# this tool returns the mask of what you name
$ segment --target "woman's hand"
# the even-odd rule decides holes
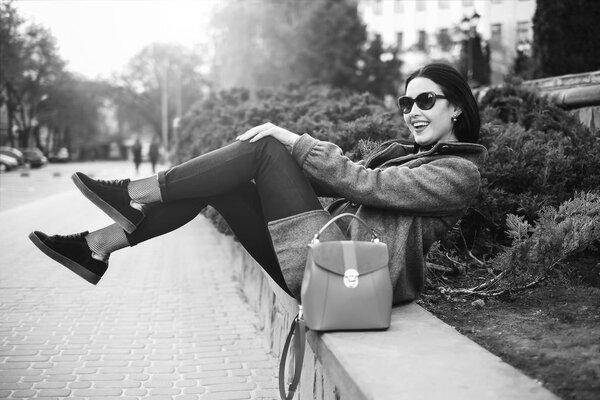
[[[267,136],[272,136],[287,147],[291,149],[295,142],[300,136],[292,132],[268,122],[264,124],[254,127],[237,137],[236,140],[244,141],[249,140],[249,144]]]

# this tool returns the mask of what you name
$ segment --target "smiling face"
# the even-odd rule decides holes
[[[404,114],[404,119],[416,142],[421,146],[433,144],[437,142],[457,141],[456,137],[453,133],[453,123],[451,119],[454,116],[458,116],[461,112],[459,108],[449,103],[447,99],[442,99],[438,98],[432,108],[428,110],[422,110],[414,103],[409,114]],[[406,89],[406,96],[410,97],[414,99],[420,94],[426,92],[432,92],[440,95],[444,94],[440,86],[428,78],[418,77],[410,81]]]

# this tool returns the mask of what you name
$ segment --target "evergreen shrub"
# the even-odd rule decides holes
[[[511,245],[500,252],[493,262],[494,268],[506,276],[506,280],[500,283],[499,287],[521,288],[552,275],[561,274],[561,268],[557,268],[569,257],[587,250],[596,250],[596,245],[600,240],[600,194],[589,192],[576,193],[573,199],[567,200],[557,208],[551,207],[545,207],[540,211],[538,219],[531,225],[524,217],[511,214],[507,215],[507,233],[512,241]]]
[[[360,140],[369,140],[379,142],[398,137],[408,138],[408,130],[405,126],[401,115],[395,110],[387,110],[381,101],[368,94],[358,94],[315,83],[313,84],[292,84],[279,88],[262,90],[251,92],[245,89],[234,89],[215,93],[195,104],[190,112],[182,119],[182,128],[176,153],[177,161],[180,162],[231,143],[237,136],[254,126],[267,122],[271,122],[299,134],[307,132],[317,139],[332,141],[340,146],[349,156],[358,154],[357,145]]]
[[[502,246],[510,243],[505,222],[507,213],[522,216],[530,223],[539,218],[539,211],[548,206],[556,207],[573,196],[576,191],[597,191],[600,185],[600,137],[581,124],[576,117],[538,94],[521,86],[519,81],[508,80],[505,85],[490,89],[481,100],[480,105],[483,121],[480,143],[488,149],[489,158],[482,171],[483,184],[479,195],[462,222],[462,233],[467,239],[467,246],[472,247],[482,255],[494,255]],[[451,236],[452,246],[463,241]]]

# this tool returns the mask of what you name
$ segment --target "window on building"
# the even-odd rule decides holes
[[[472,0],[463,0],[462,3],[463,7],[473,7],[474,5],[474,1]]]
[[[379,15],[383,14],[382,13],[382,0],[374,0],[373,10],[374,14]]]
[[[394,0],[394,12],[397,13],[403,13],[404,11],[403,0]]]
[[[440,49],[445,52],[450,50],[453,44],[452,39],[449,32],[449,29],[445,28],[442,28],[438,33],[437,38]]]
[[[517,36],[518,40],[523,41],[529,40],[530,38],[531,22],[529,21],[519,21],[517,24]]]
[[[419,11],[425,11],[426,9],[426,7],[427,1],[421,0],[417,0],[416,5],[416,10]]]
[[[498,23],[496,24],[492,24],[491,26],[491,30],[490,45],[494,48],[496,48],[501,47],[502,41],[502,24]]]
[[[448,9],[449,7],[449,0],[438,0],[438,5],[440,9]]]
[[[417,49],[420,51],[425,51],[427,46],[427,33],[423,30],[419,30],[418,32],[418,36]]]
[[[396,37],[396,41],[397,51],[399,51],[399,52],[403,50],[403,32],[397,32]]]

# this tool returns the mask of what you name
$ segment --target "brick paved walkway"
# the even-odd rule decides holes
[[[77,192],[71,191],[34,203],[0,213],[0,398],[161,399],[276,399],[276,360],[268,352],[264,337],[256,330],[257,318],[243,298],[237,283],[232,281],[227,266],[229,256],[212,227],[201,217],[182,229],[165,236],[113,254],[108,272],[98,286],[94,287],[39,252],[27,239],[27,234],[35,229],[53,233],[68,233],[101,227],[110,221]]]

